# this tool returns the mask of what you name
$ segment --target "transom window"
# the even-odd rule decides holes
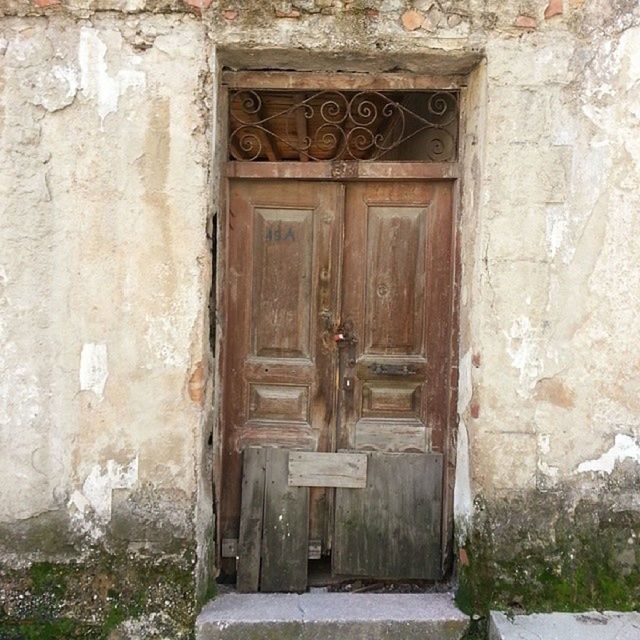
[[[458,158],[459,93],[455,90],[437,91],[338,91],[334,90],[298,91],[240,89],[229,93],[229,154],[231,160],[262,162],[297,161],[401,161],[456,162]]]

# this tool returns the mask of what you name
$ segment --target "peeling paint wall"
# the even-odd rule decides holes
[[[27,543],[26,531],[55,521],[72,540],[124,540],[131,548],[162,549],[168,538],[199,546],[202,556],[213,523],[209,478],[212,380],[207,308],[212,276],[208,231],[216,200],[212,116],[216,59],[232,66],[469,74],[463,141],[464,174],[460,223],[462,250],[459,436],[455,507],[460,545],[470,542],[490,513],[496,547],[507,543],[523,513],[540,518],[539,546],[552,547],[558,513],[572,519],[586,499],[601,513],[626,513],[635,527],[640,513],[640,407],[639,314],[640,202],[640,12],[636,2],[594,0],[433,2],[310,0],[272,3],[243,0],[225,4],[210,0],[9,0],[0,6],[0,247],[0,522],[6,562],[68,554],[68,548]]]
[[[0,477],[0,520],[9,532],[12,521],[28,522],[58,512],[68,524],[68,535],[101,540],[108,534],[117,508],[125,509],[124,495],[145,492],[165,505],[152,515],[171,523],[179,512],[194,512],[198,469],[194,461],[202,441],[203,407],[189,396],[190,370],[208,358],[207,306],[211,275],[211,260],[206,228],[209,213],[207,124],[201,102],[202,75],[208,68],[203,26],[191,16],[148,16],[126,20],[114,15],[96,15],[89,21],[61,15],[50,19],[9,17],[0,21],[2,37],[2,252],[2,363],[2,469]],[[191,544],[194,526],[192,513],[174,531]],[[26,549],[36,558],[47,557],[47,548]]]

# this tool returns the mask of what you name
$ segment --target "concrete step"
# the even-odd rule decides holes
[[[376,594],[314,593],[299,594],[225,594],[207,604],[197,619],[196,632],[197,640],[423,640],[460,640],[468,626],[469,619],[455,607],[451,594]]]
[[[640,613],[597,612],[575,613],[557,613],[508,616],[503,613],[491,612],[489,640],[640,640]]]

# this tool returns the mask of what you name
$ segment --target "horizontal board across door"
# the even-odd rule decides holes
[[[366,454],[342,453],[324,453],[291,451],[289,455],[289,469],[288,482],[290,486],[329,487],[362,488],[366,487],[367,471],[367,458]]]

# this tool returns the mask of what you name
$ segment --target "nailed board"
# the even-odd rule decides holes
[[[371,453],[368,460],[367,486],[363,489],[338,488],[336,492],[335,533],[333,552],[333,574],[343,576],[358,576],[382,579],[437,579],[441,578],[440,561],[440,541],[442,470],[442,454],[416,454]]]
[[[238,557],[237,574],[237,588],[239,592],[258,592],[260,569],[262,533],[263,529],[263,510],[265,491],[266,449],[257,447],[249,447],[244,450],[243,457],[243,470],[240,530],[237,548]]]
[[[289,486],[365,488],[367,475],[367,458],[366,454],[340,453],[324,453],[291,451],[289,455],[288,482]]]
[[[290,452],[286,449],[266,448],[265,496],[260,577],[260,592],[301,592],[305,590],[307,585],[308,551],[309,541],[309,487],[293,487],[288,485],[288,460]]]

